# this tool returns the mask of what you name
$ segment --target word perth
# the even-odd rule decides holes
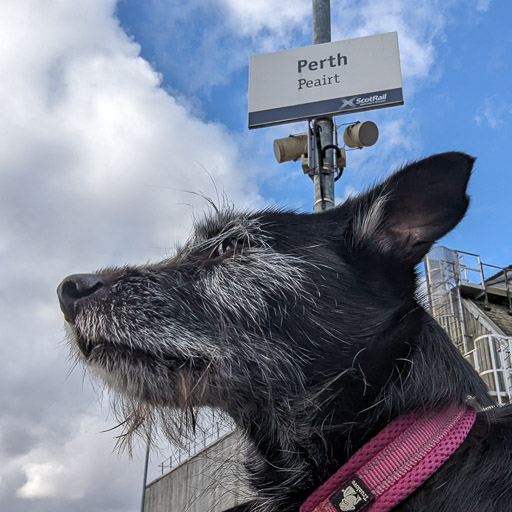
[[[336,56],[332,55],[327,58],[318,60],[313,60],[309,61],[305,59],[298,60],[297,65],[299,75],[305,70],[314,71],[340,67],[348,64],[348,57],[339,53]],[[334,74],[329,76],[325,74],[320,78],[311,79],[301,78],[298,79],[298,90],[309,88],[341,83],[340,76],[337,72]]]

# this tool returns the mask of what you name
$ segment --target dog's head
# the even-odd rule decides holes
[[[231,209],[214,212],[197,225],[191,239],[171,258],[156,264],[104,269],[95,274],[80,274],[67,277],[59,286],[58,293],[73,352],[135,408],[143,404],[160,411],[206,405],[222,408],[242,423],[257,415],[264,422],[292,421],[307,410],[310,416],[321,410],[325,392],[338,399],[337,411],[347,416],[375,401],[377,390],[394,379],[402,379],[413,338],[417,333],[419,308],[414,298],[415,268],[434,242],[453,228],[464,217],[468,204],[466,189],[474,159],[462,153],[445,153],[408,165],[377,186],[330,211],[315,215],[273,210],[244,214]]]

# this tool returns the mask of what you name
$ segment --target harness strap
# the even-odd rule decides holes
[[[386,512],[390,510],[408,496],[441,467],[462,443],[469,433],[476,419],[476,411],[468,406],[453,405],[441,411],[432,411],[425,414],[408,414],[395,419],[351,457],[347,463],[308,497],[301,507],[299,512],[345,512],[349,511]]]

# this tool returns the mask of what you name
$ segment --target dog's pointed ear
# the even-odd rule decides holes
[[[456,152],[435,155],[408,165],[394,174],[384,182],[362,195],[347,201],[351,219],[347,232],[347,238],[352,249],[356,252],[366,249],[370,249],[389,254],[414,265],[418,263],[429,250],[433,243],[454,228],[464,216],[469,203],[469,198],[466,194],[466,188],[475,159],[468,155]]]

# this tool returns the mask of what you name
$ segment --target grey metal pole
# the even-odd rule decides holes
[[[326,117],[313,120],[313,138],[315,142],[316,153],[315,158],[315,174],[313,175],[314,187],[314,204],[313,209],[315,213],[321,212],[330,209],[334,207],[334,153],[332,149],[328,149],[325,155],[320,155],[321,149],[322,148],[333,144],[333,121],[331,117]],[[330,0],[313,0],[313,44],[321,44],[331,41]],[[318,147],[318,138],[320,142],[320,147]]]
[[[150,452],[151,440],[151,434],[152,430],[151,428],[148,434],[146,450],[145,459],[144,473],[143,480],[143,485],[141,503],[141,512],[145,512],[145,503],[146,489],[148,470]]]
[[[312,4],[313,6],[313,44],[320,44],[328,42],[331,42],[331,31],[330,8],[330,0],[313,0]]]

